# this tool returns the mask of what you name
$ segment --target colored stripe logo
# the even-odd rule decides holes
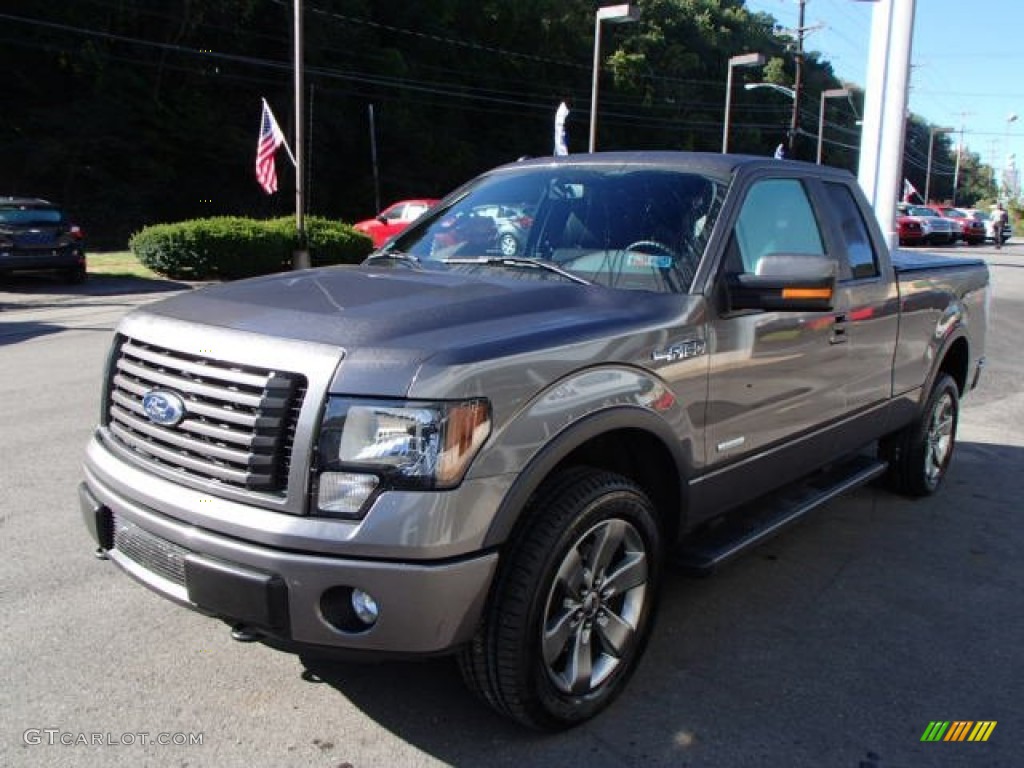
[[[956,742],[970,741],[975,742],[983,742],[988,741],[998,721],[931,721],[925,730],[920,740],[924,742],[935,742],[939,741]]]

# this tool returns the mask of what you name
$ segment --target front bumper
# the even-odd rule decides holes
[[[243,541],[175,520],[127,499],[93,479],[79,487],[80,504],[85,523],[98,545],[114,563],[149,588],[183,606],[255,629],[301,651],[303,647],[414,655],[440,653],[464,643],[472,636],[480,617],[497,562],[497,553],[491,552],[438,562],[394,562],[290,551]],[[344,613],[352,588],[371,594],[380,608],[379,618],[370,628]]]

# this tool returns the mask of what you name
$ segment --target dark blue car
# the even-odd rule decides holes
[[[80,283],[86,279],[86,260],[83,234],[80,228],[69,221],[60,207],[45,200],[34,198],[0,197],[0,275],[14,271],[57,270],[67,282]]]

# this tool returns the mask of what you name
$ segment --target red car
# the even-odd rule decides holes
[[[413,199],[396,202],[378,214],[375,218],[357,222],[352,228],[372,238],[375,249],[381,247],[389,238],[400,232],[432,206],[437,203],[438,199]]]
[[[950,206],[931,205],[927,206],[944,218],[955,219],[960,228],[960,240],[971,245],[984,244],[986,237],[986,229],[984,223],[969,216],[962,210]]]
[[[927,236],[919,220],[915,217],[897,213],[896,219],[899,243],[901,245],[918,245],[926,243]]]

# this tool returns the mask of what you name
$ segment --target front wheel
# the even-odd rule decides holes
[[[504,561],[482,626],[459,660],[466,684],[499,711],[528,726],[550,731],[580,724],[604,709],[620,694],[639,661],[651,627],[661,562],[661,539],[653,505],[640,487],[618,474],[590,469],[575,469],[556,477],[539,491]]]
[[[937,491],[945,476],[953,455],[959,409],[959,388],[948,374],[939,374],[920,416],[900,432],[882,440],[881,455],[890,462],[889,480],[895,490],[913,496],[927,496]]]

